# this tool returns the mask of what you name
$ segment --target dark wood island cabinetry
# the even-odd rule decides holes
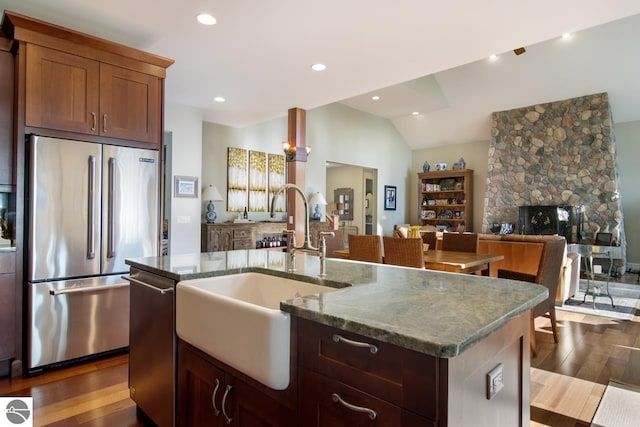
[[[176,283],[176,296],[185,295],[179,282],[245,273],[259,273],[302,282],[337,286],[333,291],[307,294],[279,301],[280,311],[291,316],[289,359],[290,374],[284,390],[273,390],[247,372],[232,367],[216,358],[218,342],[194,346],[187,344],[188,336],[174,334],[177,345],[176,425],[225,425],[230,418],[231,425],[254,426],[349,426],[353,425],[467,427],[524,426],[529,424],[529,347],[530,309],[546,297],[546,289],[538,285],[510,280],[326,259],[326,276],[319,277],[321,264],[315,255],[300,252],[292,261],[286,253],[256,250],[247,250],[151,258],[130,259],[126,262],[134,268],[168,278]],[[495,393],[488,395],[488,374],[498,375],[502,382]],[[246,333],[236,321],[225,326],[236,334]],[[185,305],[175,311],[176,320],[191,313]],[[230,357],[221,341],[219,357]],[[293,261],[296,271],[288,269]]]

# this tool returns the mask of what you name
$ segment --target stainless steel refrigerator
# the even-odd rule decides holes
[[[129,271],[125,258],[157,255],[160,233],[158,223],[159,206],[158,189],[159,164],[157,151],[37,136],[31,136],[29,145],[28,186],[27,276],[28,284],[27,371],[34,372],[45,366],[126,347],[129,341],[129,284],[119,276]]]

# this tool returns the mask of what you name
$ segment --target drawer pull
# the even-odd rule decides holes
[[[222,412],[225,419],[226,424],[228,425],[232,423],[233,419],[227,414],[226,409],[226,401],[230,391],[231,391],[232,387],[231,385],[227,385],[223,396],[222,403]]]
[[[376,354],[378,351],[378,347],[375,345],[363,342],[356,341],[348,339],[338,334],[334,334],[332,338],[334,342],[339,343],[339,342],[343,342],[349,345],[357,347],[367,347],[372,354]]]
[[[348,409],[356,412],[360,412],[367,413],[369,418],[372,420],[376,419],[377,415],[376,411],[368,408],[354,405],[347,402],[342,399],[337,393],[332,393],[332,399],[334,403],[339,403]]]
[[[214,389],[212,393],[212,404],[214,411],[214,412],[217,417],[220,413],[220,410],[217,408],[215,400],[220,385],[220,381],[217,377],[215,380],[215,385]]]

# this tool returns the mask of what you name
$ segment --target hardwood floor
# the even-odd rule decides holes
[[[640,386],[640,313],[637,309],[634,321],[624,321],[557,310],[560,343],[554,344],[548,319],[541,317],[536,320],[537,358],[532,358],[531,379],[531,426],[582,427],[589,425],[609,378]],[[0,396],[34,396],[34,426],[68,427],[77,426],[144,426],[136,417],[135,404],[130,400],[127,386],[128,358],[126,354],[53,371],[31,378],[0,379]]]
[[[531,426],[575,427],[589,426],[609,379],[612,379],[640,386],[640,310],[636,309],[636,315],[632,321],[625,321],[564,311],[556,310],[560,339],[559,344],[554,344],[549,319],[542,317],[536,318],[536,335],[538,356],[531,359]]]
[[[87,427],[96,426],[114,427],[127,426],[145,426],[137,419],[135,403],[129,398],[128,381],[128,355],[124,354],[52,371],[30,378],[0,379],[0,396],[32,396],[34,408],[34,426],[66,427],[81,426]]]

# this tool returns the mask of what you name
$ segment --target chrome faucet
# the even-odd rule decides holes
[[[326,260],[326,242],[325,238],[328,236],[335,237],[335,232],[320,232],[319,239],[318,253],[320,260],[320,268],[319,277],[326,277],[325,258]]]
[[[278,195],[283,192],[287,189],[293,189],[297,191],[303,199],[304,203],[305,226],[304,231],[304,241],[301,247],[295,247],[292,245],[291,251],[299,249],[305,249],[313,251],[319,250],[311,245],[309,228],[309,219],[308,202],[306,197],[303,191],[300,187],[296,185],[291,183],[287,183],[277,189],[274,194],[271,202],[270,215],[273,218],[275,215],[275,202]]]

